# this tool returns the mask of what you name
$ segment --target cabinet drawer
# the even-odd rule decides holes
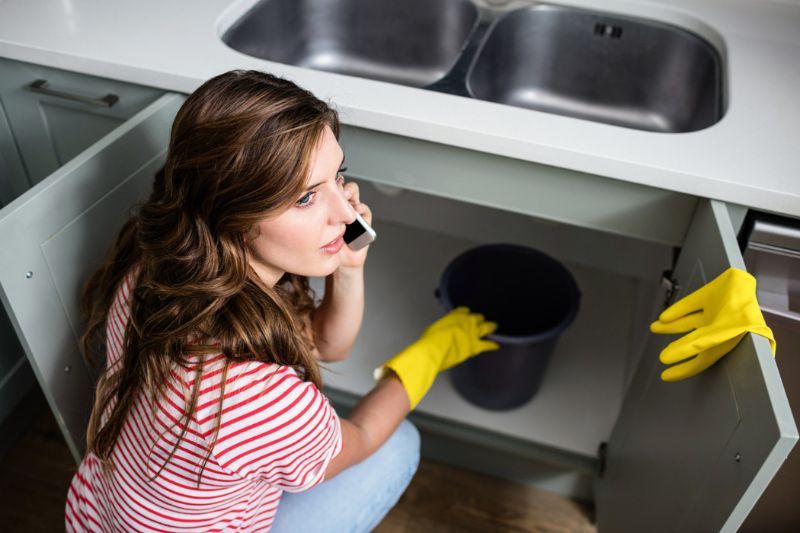
[[[13,139],[13,147],[8,139],[3,139],[0,151],[10,160],[15,147],[23,164],[24,175],[18,170],[10,173],[10,185],[16,196],[37,183],[151,103],[162,94],[162,90],[0,58],[0,97]],[[0,137],[4,133],[0,123]]]

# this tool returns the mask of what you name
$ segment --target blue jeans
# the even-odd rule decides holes
[[[420,433],[410,421],[404,420],[386,442],[367,459],[342,471],[332,479],[327,480],[307,491],[296,493],[283,492],[272,528],[272,533],[313,533],[318,532],[355,533],[368,532],[375,528],[396,503],[405,490],[418,467],[420,448]]]

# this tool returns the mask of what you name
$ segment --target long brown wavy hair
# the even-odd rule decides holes
[[[196,376],[180,422],[180,436],[171,453],[175,452],[196,410],[205,358],[221,352],[225,355],[219,406],[222,400],[228,365],[237,361],[261,361],[292,366],[302,378],[321,386],[320,372],[312,351],[314,342],[304,334],[304,322],[314,308],[314,296],[305,277],[287,273],[273,289],[265,285],[248,265],[247,232],[255,223],[289,208],[302,194],[314,151],[326,125],[339,137],[339,119],[333,108],[289,81],[258,71],[233,71],[211,78],[186,99],[173,122],[166,164],[156,174],[151,197],[139,206],[114,241],[106,263],[89,279],[81,302],[87,325],[81,344],[88,359],[102,362],[105,357],[105,324],[119,283],[132,272],[135,278],[120,362],[101,371],[87,434],[87,448],[109,469],[112,451],[131,407],[141,394],[148,394],[154,411],[176,366],[194,371]]]

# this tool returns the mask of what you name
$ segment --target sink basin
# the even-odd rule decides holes
[[[537,5],[509,12],[498,18],[489,30],[468,71],[466,82],[468,93],[476,98],[563,115],[644,130],[663,132],[687,132],[709,127],[722,117],[722,85],[721,62],[716,50],[702,39],[682,29],[661,23],[549,5]]]
[[[222,39],[227,45],[245,54],[276,62],[418,87],[432,84],[444,76],[454,64],[479,18],[477,7],[466,0],[265,0],[260,2],[223,34]]]
[[[678,133],[700,130],[718,122],[723,115],[722,61],[715,48],[699,36],[667,23],[540,3],[520,8],[500,8],[486,0],[261,0],[223,33],[222,40],[229,46],[245,54],[275,62],[389,82],[646,131]]]

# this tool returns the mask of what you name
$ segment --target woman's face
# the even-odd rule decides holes
[[[338,172],[343,162],[343,153],[331,129],[326,126],[315,151],[305,191],[290,208],[276,217],[266,219],[254,225],[249,236],[250,264],[265,284],[272,288],[285,272],[312,277],[321,277],[329,275],[339,267],[340,261],[339,251],[344,245],[342,238],[346,224],[355,221],[355,213],[343,192],[343,179]]]

